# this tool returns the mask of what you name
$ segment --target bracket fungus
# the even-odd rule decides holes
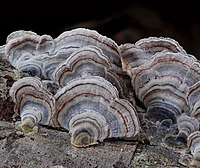
[[[40,123],[45,125],[50,123],[50,118],[55,127],[59,126],[69,130],[72,134],[72,144],[79,146],[87,146],[102,140],[108,137],[128,137],[136,135],[139,131],[139,123],[136,114],[135,108],[127,100],[119,98],[129,99],[132,95],[132,90],[127,88],[131,85],[131,81],[127,74],[122,70],[121,65],[120,50],[117,44],[111,39],[104,36],[93,30],[78,28],[73,30],[64,32],[55,39],[48,35],[40,36],[33,32],[29,31],[17,31],[10,34],[7,38],[6,50],[5,51],[7,60],[16,68],[20,71],[27,72],[32,76],[36,76],[46,81],[52,80],[52,84],[56,83],[60,88],[58,89],[52,85],[50,86],[51,94],[45,87],[49,82],[44,83],[37,81],[39,79],[29,77],[34,83],[24,82],[29,78],[24,78],[13,85],[13,87],[10,92],[13,99],[16,104],[16,108],[21,115],[22,121],[22,125],[31,127],[37,123]],[[26,112],[27,106],[34,106],[37,112]],[[32,96],[35,91],[38,97],[30,96],[25,88],[31,88]],[[41,102],[42,98],[40,96],[43,91],[46,95],[45,102]],[[16,99],[14,91],[22,89],[20,93]],[[74,109],[68,113],[68,108]],[[80,130],[79,124],[84,127]],[[21,104],[21,98],[25,102]],[[44,118],[46,118],[47,122],[43,122]],[[21,87],[22,83],[27,86]],[[113,93],[108,92],[110,88]],[[97,133],[92,126],[95,126]],[[31,120],[26,118],[34,118]],[[74,88],[69,88],[73,86],[74,84]],[[68,101],[69,98],[73,100]]]
[[[191,117],[185,114],[183,114],[177,119],[178,131],[179,129],[179,134],[184,134],[184,135],[186,138],[187,140],[187,138],[191,133],[199,130],[199,123],[197,119],[193,117]]]
[[[15,82],[12,86],[9,93],[12,98],[15,105],[14,110],[16,114],[20,115],[21,119],[21,124],[20,122],[19,126],[25,134],[27,134],[32,131],[34,127],[38,124],[45,125],[49,125],[51,117],[55,110],[55,100],[53,96],[43,85],[42,81],[37,77],[24,77]]]
[[[69,63],[67,61],[72,61],[72,59],[76,59],[77,57],[81,57],[88,52],[90,52],[90,56],[95,49],[99,51],[95,51],[99,59],[104,59],[104,64],[109,71],[107,79],[113,82],[113,83],[119,90],[121,97],[129,99],[133,93],[127,88],[131,85],[130,82],[130,78],[128,78],[126,73],[122,70],[121,66],[121,62],[120,51],[119,46],[111,39],[105,36],[103,36],[96,31],[83,28],[78,28],[68,31],[64,32],[54,39],[48,35],[44,35],[40,36],[33,32],[29,31],[17,31],[10,34],[7,38],[6,50],[5,51],[7,60],[17,69],[20,71],[29,73],[32,76],[37,76],[43,79],[50,79],[54,78],[56,81],[55,77],[52,76],[57,67],[61,64]],[[91,49],[83,49],[88,46]],[[79,48],[83,53],[79,53]],[[83,59],[81,62],[83,66]],[[110,64],[108,69],[108,63]]]
[[[119,99],[118,92],[116,88],[109,82],[103,78],[98,76],[87,76],[83,77],[77,78],[71,81],[65,86],[58,91],[55,95],[56,103],[56,112],[53,118],[55,127],[62,127],[68,130],[71,134],[71,140],[72,144],[78,147],[86,147],[90,145],[96,144],[99,140],[101,143],[104,139],[113,137],[116,138],[133,137],[139,132],[140,128],[135,108],[128,101],[124,99]]]
[[[7,60],[15,67],[21,70],[26,70],[25,66],[24,68],[20,67],[19,63],[20,64],[24,61],[30,64],[26,67],[29,69],[32,61],[37,59],[40,63],[48,65],[42,65],[47,67],[50,66],[55,68],[59,63],[63,61],[72,53],[77,49],[85,46],[92,45],[97,46],[102,50],[104,54],[108,56],[114,67],[120,71],[121,69],[120,51],[117,44],[111,39],[104,36],[93,30],[82,28],[78,28],[73,30],[63,32],[61,35],[54,39],[48,35],[44,35],[40,36],[33,32],[29,31],[17,31],[10,34],[7,38],[6,50],[5,51]],[[45,77],[48,77],[43,74],[38,74]],[[27,60],[31,59],[31,61]],[[37,64],[37,62],[34,63]],[[29,72],[32,73],[34,72]]]
[[[193,117],[189,116],[184,113],[182,115],[178,117],[177,122],[178,129],[178,133],[177,135],[169,134],[166,135],[163,140],[165,143],[175,147],[182,148],[187,146],[187,140],[190,134],[194,132],[199,130],[199,123],[197,119]]]
[[[178,124],[179,134],[175,136],[173,142],[178,139],[185,139],[194,131],[198,130],[199,125],[196,119],[198,115],[197,107],[198,91],[196,84],[200,79],[200,72],[199,74],[200,65],[195,57],[186,53],[186,51],[180,46],[178,42],[170,38],[156,37],[152,37],[148,38],[145,38],[138,41],[134,44],[129,43],[120,45],[122,63],[122,67],[132,79],[132,85],[135,92],[135,96],[147,107],[146,118],[156,121],[161,121],[170,118],[173,122]],[[173,138],[169,136],[164,139],[167,140]],[[181,115],[186,114],[188,115]]]
[[[174,145],[180,147],[180,145],[186,146],[186,144],[190,144],[187,146],[193,151],[192,154],[197,153],[191,164],[197,165],[196,162],[200,156],[196,150],[200,145],[192,145],[192,135],[199,130],[199,103],[200,93],[199,89],[200,73],[200,65],[198,60],[193,56],[189,54],[181,47],[177,41],[169,38],[160,38],[152,37],[139,40],[134,44],[129,43],[120,45],[121,52],[122,66],[123,70],[132,78],[132,85],[135,92],[135,96],[143,103],[147,110],[146,109],[145,117],[150,120],[162,122],[169,119],[172,120],[172,124],[178,124],[178,135],[168,134],[163,138],[165,143]],[[199,138],[197,138],[194,144],[200,144]],[[189,157],[188,161],[192,159]]]
[[[180,52],[184,54],[186,54],[186,51],[180,46],[178,42],[173,39],[169,38],[161,37],[148,37],[150,38],[145,38],[141,39],[134,44],[132,43],[128,43],[122,44],[119,46],[121,51],[122,67],[124,71],[125,71],[132,77],[134,74],[131,72],[133,68],[136,68],[140,66],[141,65],[148,63],[156,53],[161,52],[169,52],[176,53]]]
[[[55,81],[58,85],[62,87],[66,85],[70,81],[76,78],[77,78],[88,75],[95,76],[100,76],[105,78],[110,68],[111,70],[111,63],[108,58],[107,56],[102,53],[102,50],[95,46],[85,46],[87,47],[82,47],[73,52],[66,60],[60,63],[58,67],[54,70],[53,75],[53,81]]]
[[[103,53],[101,49],[95,46],[85,46],[87,47],[82,47],[73,52],[66,60],[60,63],[54,71],[52,75],[52,80],[56,82],[60,87],[64,87],[70,81],[76,78],[78,78],[84,76],[100,76],[111,82],[118,90],[120,95],[120,97],[129,99],[129,95],[129,91],[126,84],[131,81],[128,78],[127,81],[125,76],[122,81],[122,79],[112,68],[112,63],[108,57],[104,54]],[[130,85],[131,87],[131,82]]]
[[[33,76],[37,76],[41,77],[42,75],[43,59],[48,56],[48,54],[52,53],[54,49],[54,42],[51,36],[47,35],[40,36],[35,33],[31,31],[27,31],[19,30],[21,31],[16,31],[12,33],[7,37],[5,50],[5,54],[7,59],[11,64],[12,65],[20,71],[27,72],[31,74]]]
[[[137,97],[143,102],[147,109],[147,117],[156,120],[161,120],[169,118],[175,123],[178,116],[179,116],[183,113],[189,113],[189,108],[186,99],[186,95],[189,89],[189,87],[199,80],[200,76],[196,75],[196,78],[191,74],[193,70],[191,67],[195,62],[196,64],[196,59],[192,56],[184,54],[178,53],[164,52],[160,52],[155,54],[153,58],[150,62],[139,67],[133,70],[134,76],[132,79],[132,85],[135,90]]]
[[[7,38],[6,44],[0,48],[0,55],[8,60],[14,67],[20,71],[29,73],[31,77],[25,77],[14,83],[10,90],[10,94],[15,104],[15,112],[21,116],[22,123],[20,125],[23,131],[27,132],[33,129],[37,124],[46,125],[50,125],[56,128],[62,127],[70,132],[71,136],[71,143],[77,147],[86,147],[103,141],[108,138],[124,138],[133,137],[139,133],[141,128],[138,117],[140,112],[142,118],[155,122],[159,121],[167,129],[172,125],[177,127],[178,134],[174,135],[168,134],[164,139],[165,143],[176,145],[185,144],[194,158],[192,159],[190,154],[185,154],[182,159],[187,164],[192,160],[191,164],[196,165],[200,157],[200,132],[199,134],[200,106],[200,63],[195,57],[189,54],[180,46],[178,42],[170,38],[158,37],[151,37],[142,39],[133,44],[129,43],[118,46],[113,40],[100,34],[96,31],[83,28],[79,28],[64,32],[54,39],[48,35],[38,35],[34,32],[21,30],[11,33]],[[141,102],[141,107],[137,105]]]
[[[148,37],[150,38],[145,38],[141,39],[134,44],[143,50],[149,53],[154,54],[158,52],[165,51],[176,53],[180,52],[181,53],[186,54],[186,52],[180,44],[175,40],[171,38],[167,37]]]

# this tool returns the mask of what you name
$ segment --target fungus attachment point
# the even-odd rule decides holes
[[[18,127],[16,128],[22,131],[24,135],[32,135],[38,132],[38,127],[39,126],[35,125],[35,123],[32,118],[27,118],[25,119],[15,127]]]
[[[87,132],[82,132],[82,131],[78,133],[75,133],[78,135],[74,135],[74,133],[71,134],[71,144],[75,146],[76,147],[87,147],[89,146],[98,144],[97,139],[96,139],[91,135]]]

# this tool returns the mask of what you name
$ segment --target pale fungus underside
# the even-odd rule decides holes
[[[191,152],[183,154],[180,160],[182,164],[197,166],[200,155],[200,134],[199,130],[200,110],[200,64],[196,58],[188,53],[180,46],[178,42],[170,38],[158,37],[151,37],[142,39],[133,44],[129,43],[118,46],[113,40],[96,32],[96,31],[83,28],[78,28],[63,33],[55,39],[48,35],[38,35],[34,32],[21,30],[11,33],[7,38],[6,44],[2,48],[2,52],[6,59],[20,72],[24,72],[28,75],[20,79],[13,84],[10,90],[10,95],[15,105],[15,112],[21,116],[20,128],[26,133],[32,132],[37,125],[46,125],[58,128],[62,128],[69,132],[71,136],[71,143],[77,147],[85,147],[96,144],[103,141],[108,138],[133,138],[140,133],[141,129],[139,116],[154,123],[159,122],[163,127],[172,128],[176,125],[178,133],[167,133],[163,139],[163,142],[169,145],[186,148]]]

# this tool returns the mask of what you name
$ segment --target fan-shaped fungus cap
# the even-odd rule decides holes
[[[36,125],[38,124],[45,125],[49,125],[52,115],[55,111],[55,100],[52,94],[44,87],[42,82],[39,78],[35,77],[24,77],[15,82],[12,86],[9,93],[12,98],[15,105],[14,109],[15,113],[19,114],[21,118],[22,123],[20,125],[22,129],[25,133],[30,130]]]
[[[69,82],[66,86],[59,90],[55,96],[56,100],[56,112],[54,116],[54,127],[62,127],[68,130],[72,134],[71,140],[72,144],[78,147],[85,147],[97,143],[97,141],[102,141],[106,138],[115,137],[119,138],[136,136],[135,135],[139,132],[140,128],[135,109],[127,100],[123,99],[119,99],[117,89],[109,82],[103,78],[98,76],[87,76],[75,79]]]

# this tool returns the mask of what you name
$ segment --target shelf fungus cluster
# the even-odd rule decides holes
[[[139,40],[134,44],[122,44],[120,47],[121,51],[122,67],[131,78],[131,82],[135,92],[135,96],[143,103],[146,108],[145,118],[146,118],[154,122],[160,121],[161,122],[170,120],[172,124],[177,124],[178,128],[178,135],[168,134],[163,139],[165,143],[175,146],[183,146],[187,144],[187,146],[191,151],[191,153],[194,157],[192,164],[197,161],[200,157],[199,120],[199,110],[200,106],[199,102],[200,98],[200,87],[199,83],[200,79],[200,64],[196,58],[185,51],[175,40],[168,38],[163,38],[152,37]],[[184,155],[186,159],[188,155]]]
[[[199,130],[200,114],[200,62],[193,56],[189,54],[180,46],[178,42],[170,38],[158,37],[151,37],[142,39],[133,44],[129,43],[118,45],[111,39],[104,36],[93,30],[82,28],[78,28],[63,33],[55,39],[48,35],[44,35],[40,36],[33,32],[29,31],[17,31],[10,34],[7,38],[5,49],[5,57],[16,69],[29,75],[29,77],[25,77],[16,82],[10,90],[10,94],[16,104],[15,111],[21,115],[22,123],[22,128],[33,127],[38,124],[64,128],[70,132],[72,144],[78,147],[84,147],[95,144],[102,141],[107,138],[118,138],[133,137],[141,131],[138,117],[138,113],[142,113],[145,119],[155,122],[165,122],[170,121],[170,124],[177,125],[178,135],[167,134],[163,141],[174,146],[185,145],[190,149],[190,154],[185,154],[182,158],[189,160],[188,156],[193,157],[191,164],[196,164],[200,156],[200,134]]]
[[[57,127],[61,127],[65,128],[70,131],[72,144],[76,146],[84,146],[92,144],[96,144],[97,140],[102,141],[106,138],[111,137],[119,138],[122,137],[132,137],[136,135],[139,131],[139,124],[137,118],[135,109],[127,100],[123,99],[119,99],[118,92],[116,88],[108,81],[101,77],[97,76],[84,76],[70,81],[67,85],[60,90],[55,94],[56,104],[56,111],[53,124]]]
[[[131,89],[131,81],[128,75],[122,70],[120,52],[119,46],[111,39],[101,35],[95,31],[83,28],[80,28],[65,32],[55,39],[53,39],[48,35],[41,36],[29,31],[17,31],[10,34],[7,38],[7,42],[5,48],[5,54],[8,61],[18,70],[26,74],[23,78],[14,83],[10,90],[10,94],[15,104],[15,110],[21,117],[21,122],[20,126],[23,131],[27,132],[34,128],[37,124],[43,125],[47,125],[68,130],[71,136],[71,143],[77,147],[86,147],[101,142],[107,138],[128,138],[133,137],[139,133],[140,129],[139,121],[137,115],[136,109],[129,100],[133,100],[133,89]]]

